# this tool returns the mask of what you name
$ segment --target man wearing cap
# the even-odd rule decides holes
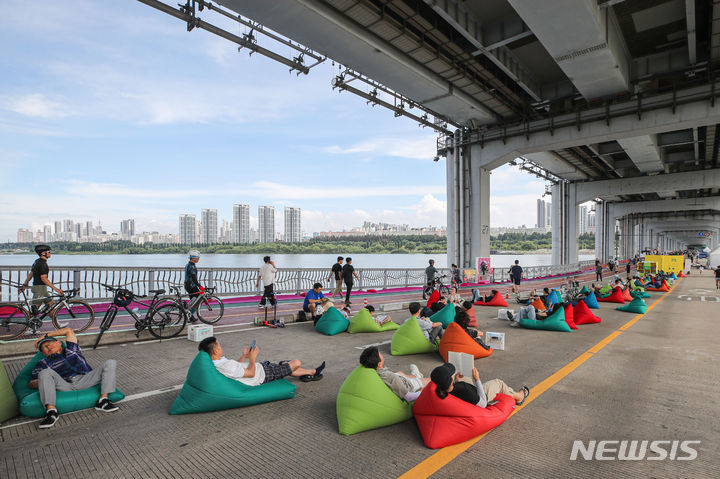
[[[46,304],[48,308],[52,306],[52,301],[48,292],[48,288],[52,289],[62,296],[63,290],[55,286],[48,278],[49,272],[48,260],[51,256],[51,248],[49,245],[35,245],[35,251],[39,257],[32,265],[30,273],[23,283],[19,288],[22,293],[27,287],[32,278],[33,284],[31,289],[33,293],[33,303],[31,307],[33,314],[37,314],[38,303],[42,303]]]
[[[99,369],[92,369],[84,357],[78,344],[76,336],[71,328],[67,327],[62,329],[50,332],[36,341],[37,348],[45,357],[41,359],[33,370],[29,387],[35,389],[39,389],[40,400],[46,408],[45,418],[40,423],[39,428],[49,428],[53,426],[59,417],[56,407],[56,391],[65,391],[82,390],[101,384],[101,395],[94,408],[99,411],[106,412],[113,412],[119,408],[108,399],[108,394],[116,390],[116,361],[111,359],[105,361]],[[58,336],[66,336],[66,347],[58,340],[54,338]]]
[[[463,376],[459,373],[455,374],[456,370],[454,365],[450,363],[446,363],[434,369],[431,373],[431,381],[435,383],[437,395],[443,400],[449,394],[459,398],[469,403],[474,404],[480,407],[486,407],[488,403],[494,400],[497,394],[505,394],[511,396],[515,401],[516,405],[522,405],[530,394],[529,388],[523,385],[521,391],[516,392],[499,379],[490,380],[483,384],[480,380],[478,370],[473,367],[472,375],[475,383],[475,387],[462,380]]]

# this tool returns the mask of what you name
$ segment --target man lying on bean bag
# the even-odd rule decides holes
[[[511,321],[510,325],[518,328],[520,319],[544,320],[554,313],[559,309],[564,308],[563,303],[555,303],[550,309],[542,310],[536,310],[534,306],[530,305],[529,306],[520,308],[517,315],[514,315],[509,309],[507,312],[508,319]]]
[[[384,366],[384,358],[375,345],[367,348],[362,352],[359,360],[360,364],[366,368],[375,369],[380,377],[388,388],[400,398],[408,402],[414,401],[430,380],[429,378],[424,378],[415,364],[410,364],[410,374],[399,371],[394,372]]]
[[[220,373],[229,378],[240,382],[248,386],[256,386],[288,376],[298,377],[302,382],[316,381],[322,379],[325,362],[313,370],[302,368],[299,360],[282,361],[276,364],[268,361],[257,363],[257,359],[259,352],[257,346],[245,348],[239,361],[226,358],[223,354],[223,349],[215,337],[210,337],[202,340],[198,347],[200,351],[206,352],[211,358],[215,367]]]

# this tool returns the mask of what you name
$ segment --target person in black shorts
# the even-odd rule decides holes
[[[330,274],[328,278],[329,282],[334,275],[335,281],[335,288],[332,293],[330,297],[333,300],[336,294],[342,299],[342,277],[343,279],[342,272],[343,267],[342,263],[344,259],[342,256],[338,256],[336,263],[332,265]]]
[[[515,260],[514,265],[510,268],[510,272],[513,284],[512,289],[513,293],[519,294],[522,277],[523,272],[522,267],[519,266],[519,260]]]
[[[192,250],[188,252],[189,260],[185,268],[185,275],[184,286],[186,291],[190,296],[192,305],[190,312],[191,321],[195,321],[194,316],[197,307],[192,300],[197,296],[204,293],[204,289],[200,284],[197,278],[197,270],[196,265],[200,258],[200,253],[196,250]]]
[[[596,260],[595,265],[596,277],[596,281],[602,281],[603,279],[602,273],[603,269],[603,267],[599,260]]]
[[[31,307],[33,310],[33,314],[37,314],[37,303],[45,303],[48,307],[52,306],[52,301],[48,293],[48,287],[62,295],[63,290],[54,286],[52,282],[48,279],[49,269],[47,262],[51,255],[51,246],[40,244],[34,248],[39,257],[33,264],[30,272],[23,285],[18,288],[20,292],[24,291],[27,287],[32,277],[33,283],[31,290],[33,294],[33,303]]]
[[[351,304],[350,299],[351,292],[354,282],[353,278],[360,280],[356,274],[352,265],[352,258],[348,257],[345,258],[346,264],[342,268],[342,278],[345,284],[346,288],[346,293],[345,304],[347,305]]]

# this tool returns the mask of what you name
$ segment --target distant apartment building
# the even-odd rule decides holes
[[[284,241],[289,242],[300,242],[302,239],[301,216],[301,208],[291,207],[284,207]]]
[[[62,234],[63,230],[63,226],[61,221],[55,221],[54,224],[54,234],[58,237]]]
[[[537,221],[536,226],[540,229],[547,228],[551,228],[551,202],[547,202],[541,199],[537,199]]]
[[[180,244],[193,244],[197,242],[197,238],[196,237],[197,233],[196,216],[189,214],[184,214],[179,216],[179,240]]]
[[[246,204],[233,204],[233,217],[232,221],[233,229],[233,236],[232,241],[236,243],[245,244],[251,243],[250,230],[250,206]]]
[[[223,244],[232,243],[232,229],[231,224],[226,220],[222,220],[219,233],[218,240],[219,243]]]
[[[125,239],[129,239],[136,234],[135,231],[135,219],[127,219],[121,221],[120,226],[120,233],[121,237]]]
[[[67,219],[63,220],[63,227],[62,232],[65,233],[74,233],[75,231],[74,225],[74,221],[70,219]]]
[[[217,209],[201,209],[201,244],[218,244],[218,214]]]
[[[261,206],[258,207],[258,227],[259,235],[258,242],[263,243],[275,242],[275,208],[272,206]]]
[[[19,228],[17,234],[17,242],[20,243],[29,243],[33,242],[33,234],[31,230],[27,229]]]
[[[48,224],[43,226],[43,241],[45,242],[49,242],[53,240],[52,226]]]

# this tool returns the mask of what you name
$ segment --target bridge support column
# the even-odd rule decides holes
[[[578,262],[578,244],[577,240],[578,234],[578,220],[576,194],[576,188],[575,184],[569,183],[559,183],[552,186],[552,200],[551,213],[552,235],[552,264],[569,264]]]

